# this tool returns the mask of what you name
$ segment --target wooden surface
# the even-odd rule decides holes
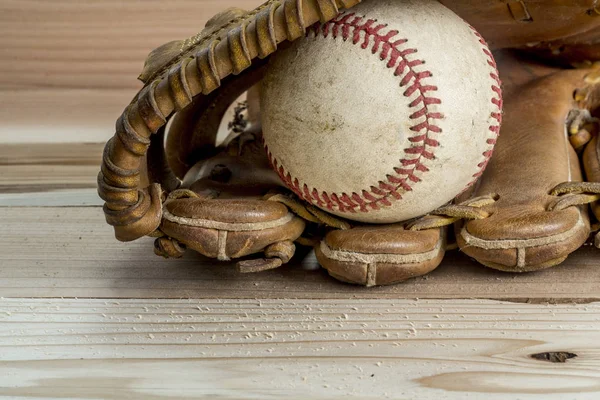
[[[262,3],[262,0],[97,0],[91,1],[69,0],[0,0],[0,122],[0,142],[104,142],[113,134],[114,122],[141,86],[137,78],[150,51],[169,41],[188,38],[200,32],[209,18],[228,7],[251,9]]]
[[[589,247],[578,252],[563,266],[534,274],[514,275],[488,270],[457,252],[450,253],[440,268],[428,276],[412,280],[404,284],[371,289],[344,284],[332,279],[318,265],[314,256],[310,255],[278,270],[252,275],[239,275],[232,264],[215,262],[190,252],[181,260],[166,260],[153,255],[153,239],[148,238],[125,244],[115,241],[111,228],[106,225],[101,207],[48,207],[44,208],[0,207],[0,219],[5,227],[0,233],[0,297],[171,298],[305,298],[463,298],[506,299],[523,302],[586,302],[600,300],[600,272],[597,249]]]
[[[233,264],[213,262],[191,252],[182,260],[165,260],[154,255],[152,239],[148,238],[125,244],[114,240],[112,228],[106,224],[95,189],[102,144],[14,144],[0,146],[0,209],[0,220],[5,228],[0,232],[0,273],[0,297],[173,298],[302,298],[307,299],[344,297],[357,298],[474,298],[531,302],[587,302],[600,300],[600,272],[597,249],[587,246],[573,255],[562,266],[533,274],[515,275],[494,271],[483,267],[456,251],[449,253],[441,267],[428,276],[415,279],[401,285],[370,289],[343,284],[329,277],[319,266],[312,254],[301,256],[284,268],[254,275],[237,275]]]
[[[284,268],[257,275],[238,275],[231,266],[190,254],[181,260],[164,260],[153,255],[151,238],[125,244],[115,241],[111,228],[105,224],[95,188],[102,145],[113,133],[115,121],[140,86],[136,78],[149,51],[162,43],[195,35],[212,15],[227,6],[255,7],[261,0],[52,0],[0,0],[0,399],[348,399],[469,399],[577,400],[600,398],[600,302],[600,268],[597,251],[589,246],[574,254],[563,266],[533,274],[515,276],[487,270],[457,252],[450,253],[436,272],[398,286],[370,289],[346,285],[328,277],[309,253]],[[567,361],[554,364],[543,359]]]
[[[250,10],[261,4],[261,0],[152,0],[96,0],[92,1],[66,0],[43,1],[37,0],[1,0],[0,5],[0,87],[7,89],[71,88],[76,89],[137,89],[139,85],[135,78],[139,75],[146,57],[150,51],[169,41],[189,38],[202,30],[207,20],[230,5]]]
[[[104,144],[98,143],[91,144],[77,143],[56,143],[54,144],[8,144],[0,145],[0,194],[39,192],[74,189],[95,189]]]
[[[183,399],[306,399],[462,399],[467,398],[543,400],[562,399],[598,399],[600,387],[600,303],[587,303],[600,299],[600,272],[597,249],[586,247],[572,256],[563,266],[534,274],[510,275],[483,268],[457,252],[449,253],[441,267],[430,275],[400,285],[370,289],[343,284],[327,276],[311,254],[282,269],[255,275],[238,275],[230,264],[217,263],[189,253],[183,260],[164,260],[153,255],[151,238],[125,244],[117,242],[105,222],[94,187],[102,144],[0,144],[0,399]],[[565,354],[577,355],[563,363],[548,362]]]
[[[600,394],[600,305],[560,305],[538,306],[485,301],[345,300],[201,300],[7,300],[0,307],[0,398],[139,399],[345,399],[467,399],[597,399]],[[531,358],[532,354],[567,351],[577,356],[559,364]]]
[[[600,392],[600,303],[586,303],[600,299],[600,275],[596,249],[588,247],[574,254],[564,266],[537,273],[517,276],[488,270],[453,251],[433,274],[400,285],[370,289],[343,284],[327,276],[311,254],[282,269],[255,275],[238,275],[231,266],[189,254],[182,260],[164,260],[153,255],[151,238],[125,244],[117,242],[105,221],[94,189],[101,144],[0,145],[0,356],[0,399],[52,398],[57,399],[280,399],[346,399],[457,399],[470,398],[542,400],[563,399],[597,399]],[[564,363],[548,362],[568,353]]]

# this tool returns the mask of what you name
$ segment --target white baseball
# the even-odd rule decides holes
[[[458,16],[435,0],[366,0],[330,22],[311,29],[305,37],[273,56],[264,79],[261,100],[265,146],[274,167],[289,187],[301,198],[335,215],[358,221],[372,223],[389,223],[403,221],[423,215],[449,202],[476,181],[489,161],[500,129],[502,106],[500,83],[493,56],[481,36]]]

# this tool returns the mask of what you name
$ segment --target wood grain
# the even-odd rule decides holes
[[[115,122],[136,93],[135,89],[108,90],[96,89],[80,89],[44,88],[42,89],[0,89],[0,122],[0,144],[7,143],[31,143],[76,142],[105,142],[114,135]]]
[[[0,0],[0,116],[0,143],[69,142],[106,142],[114,133],[115,121],[142,85],[137,79],[149,52],[160,45],[173,40],[188,38],[201,31],[208,19],[228,7],[251,9],[261,4],[262,0],[144,0],[96,0],[92,1],[64,0],[43,1],[39,0]]]
[[[13,193],[44,192],[62,189],[77,189],[86,188],[95,190],[104,144],[66,143],[60,144],[6,144],[0,145],[0,193]]]
[[[130,243],[119,243],[114,239],[112,229],[105,223],[102,209],[98,207],[37,208],[25,207],[0,207],[0,297],[169,298],[295,298],[314,299],[337,298],[463,298],[508,299],[521,302],[586,302],[600,299],[600,276],[597,248],[587,247],[572,255],[566,263],[559,267],[531,274],[518,275],[502,273],[484,268],[458,252],[449,253],[442,266],[431,274],[399,285],[370,289],[344,284],[329,277],[325,271],[319,268],[315,258],[310,254],[281,269],[253,275],[237,274],[232,264],[205,259],[190,251],[182,260],[166,260],[153,255],[153,240],[149,238]]]
[[[0,193],[0,207],[70,207],[74,204],[85,207],[90,206],[100,207],[104,205],[104,201],[99,197],[96,189],[59,189],[46,192],[40,192],[36,191],[32,192],[14,193]],[[33,189],[37,189],[40,187],[34,186]]]
[[[291,265],[281,269],[256,275],[241,275],[235,272],[233,265],[203,258],[190,252],[183,260],[164,260],[153,255],[151,238],[125,244],[115,241],[111,228],[105,223],[101,208],[82,208],[102,204],[96,193],[96,181],[103,144],[68,144],[0,145],[0,207],[0,220],[4,229],[0,232],[0,297],[62,297],[219,298],[224,297],[255,298],[465,298],[509,299],[516,301],[573,301],[586,302],[600,299],[600,273],[597,250],[587,247],[576,253],[563,266],[534,274],[520,275],[506,274],[486,269],[457,252],[449,253],[442,266],[429,276],[391,287],[369,289],[343,284],[327,276],[311,255],[304,259],[300,257]]]
[[[600,305],[528,305],[486,301],[336,300],[105,300],[47,300],[5,299],[0,301],[0,398],[139,399],[326,399],[358,398],[363,399],[519,399],[523,400],[596,399],[600,396]],[[533,359],[530,355],[545,352],[571,352],[578,356],[559,364]]]
[[[151,50],[169,41],[188,38],[200,32],[209,18],[228,7],[237,7],[252,9],[264,1],[258,0],[152,0],[97,0],[93,1],[63,0],[44,1],[36,0],[1,0],[0,5],[0,88],[86,88],[115,89],[136,88],[140,86],[136,79],[142,69],[144,60]]]
[[[370,289],[343,284],[327,276],[310,253],[283,268],[256,275],[238,275],[232,266],[190,254],[181,260],[164,260],[153,255],[151,238],[125,244],[117,242],[104,219],[95,190],[102,145],[113,135],[115,121],[141,85],[136,79],[149,52],[162,43],[195,35],[209,18],[229,5],[252,9],[263,0],[93,0],[0,0],[0,177],[0,399],[54,398],[59,399],[341,399],[354,398],[530,400],[597,399],[600,393],[600,304],[522,304],[528,302],[586,302],[600,300],[600,273],[597,250],[587,247],[576,253],[561,267],[528,275],[510,275],[486,269],[455,251],[447,256],[442,266],[431,275],[390,287]],[[531,358],[532,353],[569,352],[578,355],[561,365]],[[520,304],[483,300],[460,300],[464,298],[510,299]]]

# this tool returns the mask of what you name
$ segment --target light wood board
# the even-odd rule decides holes
[[[169,41],[188,38],[200,32],[211,17],[229,7],[252,9],[261,4],[261,0],[138,0],[99,0],[89,1],[67,0],[46,1],[32,0],[0,0],[0,137],[0,143],[93,142],[107,141],[114,133],[115,121],[142,85],[137,78],[150,51]]]
[[[99,172],[104,144],[98,143],[89,144],[81,143],[66,143],[38,144],[0,144],[0,197],[8,193],[36,193],[70,189],[95,189],[97,185],[97,177]]]
[[[559,267],[535,273],[520,275],[509,274],[487,269],[457,252],[450,252],[441,267],[428,276],[415,279],[400,285],[370,289],[344,284],[332,279],[318,265],[314,256],[310,255],[278,270],[248,275],[237,273],[233,265],[209,260],[190,251],[182,260],[166,260],[153,254],[153,239],[147,238],[130,243],[120,243],[114,239],[112,228],[105,223],[102,209],[98,207],[0,207],[0,219],[4,228],[0,231],[0,297],[195,298],[467,298],[507,299],[524,302],[537,302],[550,301],[560,302],[600,300],[600,269],[598,263],[598,250],[589,246],[572,255],[566,263]]]
[[[165,260],[154,255],[152,239],[147,238],[131,243],[120,243],[114,239],[112,228],[106,224],[96,192],[96,181],[103,144],[7,144],[0,146],[0,220],[3,228],[0,232],[0,297],[172,298],[390,298],[475,298],[512,300],[522,302],[588,302],[600,299],[600,270],[598,262],[598,250],[588,246],[572,255],[563,266],[532,274],[515,275],[489,270],[455,251],[448,254],[441,267],[430,275],[412,280],[402,285],[370,289],[343,284],[331,278],[319,267],[314,255],[301,253],[293,263],[281,269],[254,275],[239,275],[231,263],[220,263],[189,252],[183,260]]]
[[[270,301],[266,300],[49,300],[6,299],[0,301],[0,398],[139,399],[361,399],[447,399],[596,400],[600,395],[600,305],[527,305],[485,301],[335,300]],[[569,352],[577,356],[562,363],[552,363],[531,358],[532,353]]]
[[[200,32],[211,17],[229,7],[252,9],[261,4],[261,0],[98,0],[90,1],[68,0],[47,1],[31,0],[1,0],[0,5],[0,88],[7,89],[55,88],[96,89],[135,89],[141,86],[136,80],[150,51],[167,42],[189,38]]]
[[[580,304],[600,299],[600,272],[597,250],[587,247],[574,254],[563,266],[534,274],[516,276],[487,270],[455,251],[447,256],[442,266],[429,276],[391,287],[368,289],[343,284],[327,276],[310,253],[279,270],[256,275],[238,275],[231,264],[221,264],[189,253],[183,260],[164,260],[153,255],[151,238],[125,244],[115,241],[111,228],[105,224],[95,188],[102,146],[113,135],[115,121],[142,84],[136,80],[148,52],[167,41],[189,37],[200,31],[209,17],[229,6],[253,8],[262,0],[110,0],[78,1],[0,0],[0,239],[0,399],[348,399],[393,399],[583,400],[600,398],[600,303]],[[530,358],[531,353],[570,352],[578,356],[558,365]],[[514,303],[464,298],[511,299]],[[559,305],[533,304],[547,301],[563,303]]]
[[[0,89],[0,139],[0,143],[20,143],[37,144],[41,143],[86,142],[105,142],[114,135],[116,121],[137,91],[133,89],[110,90],[106,89],[66,89],[62,88],[16,89]]]

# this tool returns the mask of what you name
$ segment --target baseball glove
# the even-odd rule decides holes
[[[177,189],[173,190],[163,203],[162,222],[158,231],[161,236],[155,242],[155,253],[164,257],[179,258],[187,247],[206,256],[223,261],[240,258],[262,252],[266,257],[240,261],[238,265],[241,272],[254,272],[277,268],[290,260],[295,252],[294,242],[299,239],[306,226],[305,220],[290,212],[274,193],[267,197],[265,195],[281,186],[281,182],[269,165],[260,141],[256,109],[256,90],[249,90],[247,106],[238,108],[238,117],[234,124],[231,138],[227,138],[222,146],[213,146],[219,153],[211,157],[201,159],[187,171]],[[192,116],[183,114],[177,122],[182,123]],[[188,126],[194,126],[195,118],[190,118]],[[240,113],[246,109],[248,117],[243,118]],[[197,105],[193,105],[190,109],[196,109]],[[215,138],[211,131],[210,138]]]
[[[170,257],[179,257],[187,247],[220,260],[235,259],[262,252],[266,257],[240,262],[240,269],[248,272],[275,268],[289,261],[295,250],[293,242],[300,238],[305,229],[306,221],[343,228],[348,226],[315,210],[309,210],[290,197],[270,191],[282,183],[270,169],[260,143],[260,132],[243,129],[224,146],[215,146],[218,127],[224,113],[233,101],[259,81],[267,57],[285,40],[293,40],[303,35],[306,28],[321,19],[328,21],[339,13],[338,5],[326,0],[303,8],[302,2],[289,1],[284,4],[272,1],[249,13],[238,9],[230,9],[210,20],[203,31],[192,39],[168,43],[150,54],[140,78],[146,85],[134,99],[117,122],[117,133],[107,144],[98,181],[99,194],[106,202],[104,209],[107,222],[114,226],[117,239],[127,242],[148,235],[157,237],[155,248],[157,254]],[[163,145],[167,122],[173,119],[172,135],[168,135],[168,145],[165,152]],[[256,115],[254,103],[250,98],[250,114]],[[358,1],[346,0],[340,6],[351,6]]]
[[[587,204],[598,201],[598,184],[586,183],[576,155],[564,134],[564,119],[568,117],[570,141],[582,157],[588,182],[600,182],[600,166],[595,115],[599,91],[593,71],[564,71],[537,65],[534,73],[527,62],[509,56],[500,69],[502,76],[509,77],[505,121],[495,155],[478,185],[455,202],[418,220],[389,225],[351,225],[294,199],[270,168],[261,147],[259,106],[251,93],[246,124],[222,147],[215,146],[218,127],[227,109],[243,93],[260,82],[269,57],[282,42],[299,39],[312,24],[330,20],[360,0],[270,1],[252,12],[231,9],[210,20],[203,32],[189,40],[170,43],[152,52],[140,77],[146,84],[117,122],[117,133],[107,144],[99,177],[99,193],[106,202],[104,211],[119,240],[128,241],[149,235],[157,237],[155,251],[162,256],[179,257],[187,247],[213,258],[228,260],[264,253],[264,257],[239,263],[241,270],[249,272],[274,268],[288,262],[294,252],[294,241],[314,244],[320,264],[339,280],[370,286],[395,283],[430,272],[443,260],[450,227],[455,224],[458,243],[463,251],[488,266],[509,271],[529,271],[558,264],[587,239],[591,230]],[[566,6],[560,1],[495,1],[443,0],[445,4],[483,32],[495,48],[515,47],[567,64],[593,64],[598,25],[594,1],[577,0]],[[147,173],[149,186],[141,185]]]
[[[555,0],[485,0],[481,1],[467,0],[439,0],[444,4],[466,20],[480,32],[493,50],[509,48],[521,49],[551,62],[569,66],[600,59],[600,7],[596,0],[571,0],[567,1]]]
[[[457,202],[485,195],[491,195],[495,201],[475,208],[484,215],[467,215],[476,209],[463,202],[465,216],[455,223],[457,243],[462,251],[488,267],[511,272],[533,271],[557,265],[564,261],[568,255],[585,243],[590,234],[590,221],[587,205],[598,200],[600,184],[585,182],[585,175],[591,180],[597,179],[598,152],[594,150],[597,122],[593,116],[598,107],[596,73],[589,70],[562,70],[546,67],[519,57],[506,55],[500,58],[500,70],[505,77],[505,118],[494,156],[476,187]],[[444,210],[439,210],[413,224],[413,230],[442,225]],[[576,150],[585,155],[583,161],[587,174],[582,170]]]

